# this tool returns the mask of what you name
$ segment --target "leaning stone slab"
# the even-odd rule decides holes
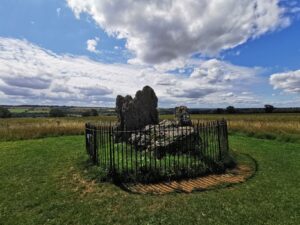
[[[200,136],[195,132],[194,127],[190,126],[176,126],[176,121],[169,121],[165,120],[158,125],[148,125],[142,131],[132,133],[130,139],[129,137],[129,142],[135,146],[136,150],[143,151],[152,151],[154,155],[158,158],[163,157],[166,153],[173,154],[182,153],[192,151],[198,148],[201,144]]]

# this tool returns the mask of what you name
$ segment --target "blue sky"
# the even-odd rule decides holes
[[[159,106],[170,107],[180,104],[186,104],[191,107],[224,107],[229,104],[238,107],[261,107],[265,104],[273,104],[277,106],[300,106],[300,1],[280,1],[272,0],[263,2],[258,0],[230,1],[225,5],[213,0],[200,5],[195,1],[155,1],[151,4],[142,1],[135,5],[131,1],[107,0],[100,1],[58,0],[1,0],[0,8],[0,104],[50,104],[73,105],[113,106],[117,94],[132,94],[144,85],[151,85],[155,90],[159,98]],[[177,10],[182,8],[190,13],[184,17],[176,15]],[[226,10],[232,11],[232,17],[226,14]],[[193,11],[193,7],[199,11],[199,15]],[[152,10],[143,11],[147,7]]]
[[[3,37],[25,39],[42,47],[59,54],[63,54],[86,55],[94,59],[106,61],[107,59],[103,56],[99,56],[86,50],[86,40],[101,37],[101,46],[99,46],[102,51],[109,51],[118,52],[113,48],[116,46],[125,46],[125,40],[118,40],[110,37],[92,21],[92,19],[87,16],[83,16],[81,20],[76,19],[72,10],[68,7],[66,2],[62,0],[30,0],[26,1],[18,0],[2,0],[0,6],[0,23],[1,31],[0,35]],[[126,60],[117,57],[112,62],[119,61],[126,62]]]

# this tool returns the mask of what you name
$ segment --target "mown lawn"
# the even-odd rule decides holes
[[[91,176],[85,167],[87,157],[84,151],[84,136],[69,136],[31,140],[8,142],[0,142],[0,224],[132,224],[255,224],[299,224],[300,218],[300,144],[258,139],[236,135],[230,137],[230,146],[240,152],[249,154],[256,159],[259,165],[256,175],[246,183],[227,188],[189,194],[183,194],[177,193],[160,196],[130,194],[110,183],[95,183],[90,180]]]

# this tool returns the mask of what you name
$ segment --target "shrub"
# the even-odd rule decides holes
[[[10,118],[11,117],[11,113],[7,108],[1,107],[0,108],[0,118]]]
[[[275,109],[273,105],[268,105],[268,104],[264,106],[265,108],[265,112],[268,113],[272,113],[274,110]]]
[[[220,108],[218,108],[214,110],[214,113],[217,114],[223,114],[224,113],[224,109]]]
[[[65,111],[61,109],[57,108],[52,108],[49,112],[49,116],[52,117],[65,117],[66,115]]]
[[[226,108],[226,112],[230,114],[236,113],[236,110],[233,106],[229,106]]]
[[[99,115],[97,110],[95,109],[91,109],[90,114],[91,112],[91,116],[98,116]]]
[[[98,116],[99,115],[97,110],[96,109],[92,109],[88,111],[84,111],[81,115],[82,115],[82,117],[94,116]]]
[[[90,116],[90,112],[89,111],[85,111],[81,113],[81,116],[84,117],[89,117]]]

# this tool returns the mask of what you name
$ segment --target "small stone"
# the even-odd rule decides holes
[[[175,118],[179,126],[191,126],[192,124],[192,122],[190,118],[190,114],[188,112],[188,108],[185,106],[180,106],[175,108]]]

